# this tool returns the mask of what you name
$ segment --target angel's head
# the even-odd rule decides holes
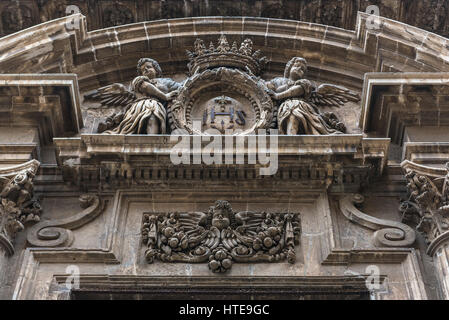
[[[217,200],[214,205],[210,208],[210,212],[212,215],[212,225],[221,230],[228,228],[231,224],[233,219],[233,211],[231,206],[229,202],[222,200]]]
[[[293,57],[286,65],[286,67],[284,72],[284,76],[285,78],[289,78],[295,81],[301,79],[304,75],[307,69],[307,62],[304,58],[300,57]]]
[[[149,58],[143,58],[138,61],[137,68],[137,70],[139,75],[146,76],[151,79],[161,77],[162,73],[161,67],[160,66],[156,60]]]

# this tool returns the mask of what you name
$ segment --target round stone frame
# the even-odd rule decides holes
[[[198,98],[206,92],[214,91],[224,88],[227,92],[232,91],[244,96],[251,104],[256,116],[256,119],[252,127],[242,132],[237,133],[234,135],[245,135],[250,134],[260,129],[269,129],[273,116],[274,105],[263,80],[240,70],[224,67],[209,69],[193,76],[187,80],[177,97],[169,107],[169,117],[171,130],[182,129],[186,130],[190,134],[208,135],[206,133],[200,132],[193,127],[191,116],[192,109]]]

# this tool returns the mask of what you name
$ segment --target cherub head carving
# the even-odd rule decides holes
[[[138,61],[137,68],[137,70],[139,75],[146,76],[150,79],[157,78],[161,77],[162,73],[161,67],[160,66],[156,60],[149,58],[143,58]]]
[[[285,68],[284,75],[285,78],[290,78],[290,79],[295,81],[301,79],[304,75],[307,69],[307,62],[304,58],[300,57],[294,57],[287,63]]]
[[[212,215],[212,225],[220,230],[221,230],[225,229],[229,227],[233,221],[234,216],[232,208],[229,202],[222,200],[217,200],[214,205],[215,206],[210,207],[209,213]]]

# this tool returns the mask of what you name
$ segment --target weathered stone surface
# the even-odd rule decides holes
[[[74,2],[84,10],[99,10],[99,22],[79,15],[51,20],[63,14],[63,1],[40,1],[39,21],[48,22],[0,39],[0,173],[7,166],[38,158],[42,164],[35,174],[33,191],[42,205],[41,221],[16,234],[10,247],[0,246],[0,299],[164,298],[185,297],[185,291],[197,298],[278,298],[419,299],[447,298],[447,223],[443,214],[447,208],[447,176],[443,163],[448,154],[446,126],[449,122],[447,72],[449,67],[447,39],[399,22],[418,17],[408,15],[411,9],[427,14],[418,21],[437,31],[445,27],[441,13],[447,8],[442,1],[432,1],[439,10],[398,0],[374,1],[391,20],[381,18],[378,30],[367,27],[367,14],[351,12],[368,5],[368,1],[284,1],[228,2],[220,9],[199,1],[174,2],[142,1],[145,11],[129,1]],[[250,140],[261,136],[243,135],[242,143],[223,153],[233,160],[244,154],[245,163],[183,163],[175,166],[169,156],[178,140],[143,121],[144,131],[99,134],[96,127],[107,119],[120,122],[116,115],[130,107],[118,92],[132,98],[135,92],[127,88],[139,81],[157,88],[176,82],[175,88],[148,92],[140,101],[157,101],[162,113],[173,97],[186,120],[206,118],[205,127],[228,126],[229,105],[245,113],[245,130],[260,122],[262,128],[278,128],[279,107],[288,108],[288,99],[295,99],[296,120],[308,105],[311,115],[333,124],[340,132],[344,122],[347,134],[288,130],[288,135],[270,135],[268,141],[276,146],[276,171],[271,175],[260,174],[265,165],[249,162]],[[241,12],[258,16],[308,20],[316,23],[248,17],[203,17]],[[407,166],[429,179],[422,190],[421,179],[403,173],[399,164],[404,159],[415,162]],[[66,284],[74,267],[80,270],[80,288],[71,290]],[[422,209],[416,216],[416,205],[397,211],[400,199],[417,200]],[[15,21],[4,19],[11,31],[30,24],[30,18]],[[167,79],[162,80],[155,60],[141,60],[140,77],[136,77],[136,62],[147,56],[158,61]],[[192,18],[141,22],[155,17],[196,16]],[[412,199],[407,196],[407,182],[412,186],[410,178],[418,184]],[[201,147],[207,146],[210,136],[198,135]],[[87,32],[98,27],[130,23],[138,23]],[[74,18],[80,19],[80,29],[69,29]],[[216,111],[224,122],[214,123],[211,113]],[[0,4],[0,12],[9,12],[11,3]],[[7,199],[22,200],[17,194],[5,193]],[[374,271],[378,287],[369,285]],[[36,8],[35,3],[19,1],[21,5]],[[316,82],[315,90],[307,91],[308,83]],[[308,69],[304,75],[304,61],[295,57],[307,59]],[[209,239],[195,238],[197,231]],[[25,204],[17,209],[29,213]],[[2,202],[2,209],[15,207]],[[79,96],[101,100],[95,103]],[[429,165],[419,172],[419,163]],[[339,25],[356,31],[334,28]],[[167,122],[174,119],[167,111]],[[413,228],[424,219],[417,231]]]
[[[445,18],[448,8],[447,3],[443,0],[421,1],[395,0],[349,0],[345,1],[331,0],[294,0],[274,1],[270,0],[238,1],[207,0],[191,1],[176,0],[154,1],[146,1],[130,0],[118,2],[111,0],[96,1],[80,0],[69,1],[65,0],[20,0],[18,1],[5,1],[0,8],[2,23],[0,24],[1,36],[18,31],[36,24],[62,17],[73,12],[72,8],[67,9],[67,5],[76,5],[82,13],[89,17],[88,22],[91,30],[122,25],[136,22],[189,17],[208,16],[235,16],[258,17],[297,20],[315,23],[348,29],[352,29],[356,21],[356,16],[358,11],[366,12],[369,5],[378,5],[380,16],[407,23],[444,36],[448,35],[448,26]]]

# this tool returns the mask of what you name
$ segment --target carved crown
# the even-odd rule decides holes
[[[232,47],[228,42],[227,37],[223,35],[219,38],[217,47],[211,42],[207,49],[202,39],[196,39],[193,52],[186,51],[190,61],[188,65],[191,75],[202,71],[206,69],[221,67],[231,67],[246,71],[250,70],[254,75],[258,75],[267,63],[267,58],[263,56],[261,50],[253,51],[253,44],[251,39],[246,39],[238,46],[237,42],[233,42]]]

